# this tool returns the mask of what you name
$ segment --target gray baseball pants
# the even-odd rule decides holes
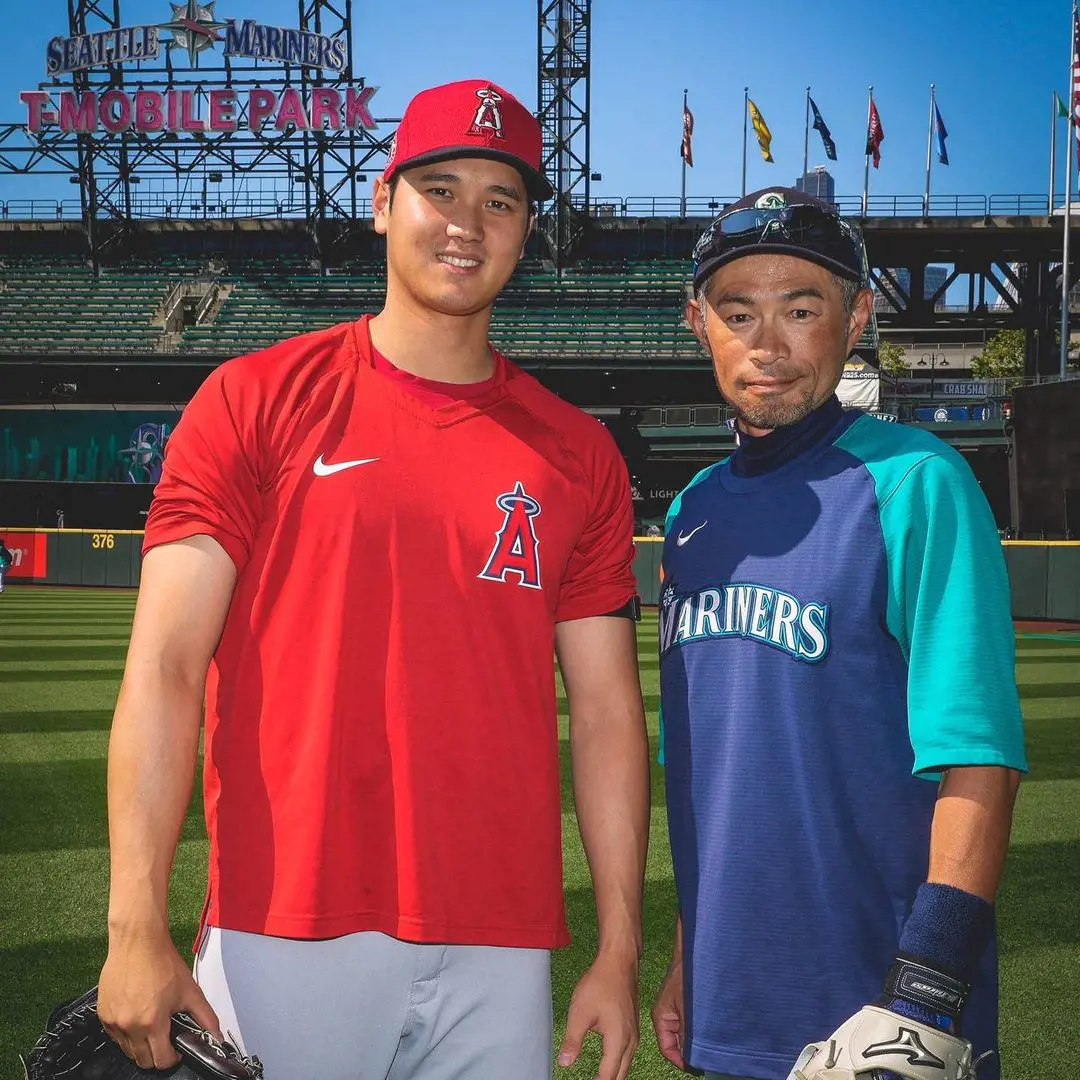
[[[371,931],[325,940],[286,939],[210,927],[204,933],[194,967],[195,978],[216,1013],[226,1036],[263,1062],[268,1080],[551,1080],[553,1059],[550,954],[547,950],[498,947],[412,944]]]

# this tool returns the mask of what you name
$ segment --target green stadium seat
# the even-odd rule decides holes
[[[212,321],[170,336],[152,322],[176,280],[206,273],[210,257],[169,256],[126,263],[123,267],[107,267],[97,279],[78,257],[29,256],[5,260],[0,293],[0,352],[33,351],[195,352],[226,356],[260,348],[293,335],[324,328],[379,309],[386,286],[383,264],[352,260],[327,276],[316,274],[307,259],[291,255],[269,258],[213,259],[224,267],[217,280],[231,288]],[[700,359],[698,346],[681,321],[686,292],[687,263],[676,260],[597,260],[568,269],[561,278],[534,260],[523,261],[494,308],[492,341],[514,357],[551,363]],[[55,299],[40,303],[44,291]]]

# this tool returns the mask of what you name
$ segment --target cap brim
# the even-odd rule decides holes
[[[542,174],[533,169],[517,156],[497,150],[468,145],[453,147],[448,147],[415,156],[406,160],[394,162],[393,173],[427,164],[463,157],[476,157],[504,162],[514,168],[522,175],[528,196],[535,201],[545,201],[553,197],[554,189]]]
[[[846,279],[862,283],[862,273],[854,271],[851,267],[829,257],[796,245],[775,243],[749,245],[712,257],[707,257],[699,264],[694,273],[693,287],[696,291],[706,279],[720,267],[741,258],[758,254],[782,254],[791,255],[816,264]]]

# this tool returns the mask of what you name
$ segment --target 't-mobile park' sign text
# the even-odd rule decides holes
[[[104,93],[64,91],[55,96],[44,90],[24,91],[19,96],[28,109],[27,128],[34,133],[54,126],[67,133],[90,134],[102,129],[111,134],[133,131],[140,133],[172,132],[235,132],[241,128],[239,92],[229,87],[206,91],[204,110],[193,89],[166,91],[138,90],[132,93],[114,89]],[[329,87],[316,87],[306,102],[296,88],[287,88],[280,94],[260,87],[245,91],[246,106],[242,128],[257,133],[270,123],[278,132],[290,128],[310,131],[370,128],[377,126],[369,108],[377,87],[348,87],[343,91]]]

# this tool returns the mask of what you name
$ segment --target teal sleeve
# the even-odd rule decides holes
[[[1015,676],[1015,643],[1007,572],[995,522],[982,491],[962,456],[941,444],[913,443],[905,452],[875,455],[858,446],[860,423],[840,439],[862,458],[875,481],[888,569],[887,627],[899,644],[908,663],[908,715],[910,740],[915,753],[914,772],[930,779],[949,766],[993,765],[1027,770],[1022,718]]]

